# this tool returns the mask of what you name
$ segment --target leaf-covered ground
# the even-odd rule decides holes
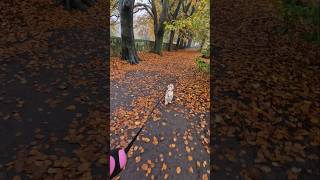
[[[195,51],[179,51],[177,52],[164,52],[163,56],[159,56],[151,53],[140,53],[139,56],[142,60],[140,64],[136,65],[131,65],[118,58],[111,57],[111,82],[110,86],[111,100],[111,122],[110,126],[111,132],[111,147],[125,147],[130,141],[142,124],[147,124],[141,133],[129,154],[129,160],[125,171],[120,174],[121,179],[208,179],[210,175],[209,168],[210,161],[209,160],[209,108],[210,104],[209,97],[209,76],[197,70],[195,60],[200,54]],[[150,119],[146,119],[149,112],[160,98],[164,95],[169,82],[175,84],[173,103],[166,106],[163,99]]]
[[[277,17],[276,8],[268,1],[262,0],[252,1],[241,0],[226,4],[225,1],[215,1],[212,11],[213,21],[212,42],[221,49],[218,56],[213,61],[214,74],[212,78],[213,107],[211,123],[212,130],[211,141],[213,152],[211,156],[213,165],[211,173],[213,179],[238,179],[255,180],[266,179],[270,180],[279,179],[319,179],[320,130],[319,120],[320,105],[319,46],[308,43],[294,35],[291,40],[286,36],[274,32],[281,24]]]
[[[1,19],[0,59],[1,63],[0,116],[0,179],[103,179],[107,177],[106,171],[107,151],[107,119],[106,106],[108,101],[106,93],[107,87],[107,70],[105,60],[107,56],[105,18],[105,4],[99,3],[86,13],[64,11],[61,7],[55,7],[50,0],[41,1],[37,0],[17,1],[0,1]]]

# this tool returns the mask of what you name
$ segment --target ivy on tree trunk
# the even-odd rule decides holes
[[[168,12],[168,0],[163,0],[162,3],[162,9],[159,20],[158,22],[157,16],[157,12],[155,2],[155,0],[153,0],[152,3],[152,12],[154,16],[154,28],[155,40],[154,51],[155,53],[160,55],[162,54],[163,38],[164,38],[165,26],[164,22],[167,20]]]
[[[175,33],[176,32],[172,30],[171,32],[170,30],[169,42],[168,47],[168,51],[172,51],[172,46]]]

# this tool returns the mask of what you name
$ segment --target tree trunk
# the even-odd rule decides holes
[[[159,23],[158,26],[154,26],[156,27],[155,36],[155,41],[154,52],[157,54],[161,55],[162,53],[163,41],[165,29],[165,24],[163,23],[167,20],[168,8],[168,0],[163,0],[162,3],[162,9],[161,14],[159,19]],[[155,18],[154,21],[157,21]]]
[[[179,49],[183,49],[184,47],[184,39],[182,39],[180,40]]]
[[[205,43],[205,40],[207,39],[204,38],[201,43],[200,48],[200,50],[201,52]]]
[[[169,13],[169,17],[170,15],[173,16],[169,19],[174,20],[177,18],[177,17],[179,13],[180,8],[183,2],[183,0],[179,0],[179,1],[175,10],[173,14]],[[173,29],[171,32],[170,30],[170,35],[168,47],[168,51],[172,51],[173,41],[175,33],[175,32]],[[176,47],[175,49],[177,49]],[[171,9],[171,6],[170,7]]]
[[[190,48],[191,48],[192,40],[192,38],[189,38],[188,41],[187,47]]]
[[[175,50],[179,50],[177,49],[181,46],[178,45],[180,45],[180,41],[181,41],[180,37],[178,36],[176,43]]]
[[[164,24],[161,25],[160,24],[156,35],[155,36],[155,41],[154,52],[157,54],[161,55],[162,53],[163,40],[164,36]]]
[[[181,37],[178,45],[178,49],[181,49],[182,47],[183,39]]]
[[[168,51],[172,51],[173,40],[175,33],[176,32],[172,30],[171,32],[170,30],[170,34],[168,47]]]
[[[130,63],[133,64],[137,64],[139,63],[139,59],[135,48],[134,38],[133,27],[133,12],[134,0],[120,0],[120,13],[121,33],[121,58],[126,60]]]

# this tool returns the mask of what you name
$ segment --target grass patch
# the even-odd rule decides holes
[[[210,58],[210,48],[205,48],[201,50],[202,57],[205,58]]]
[[[197,68],[199,71],[209,73],[210,71],[210,64],[205,62],[201,57],[197,57],[196,60],[196,64]]]

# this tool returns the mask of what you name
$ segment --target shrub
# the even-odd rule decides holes
[[[196,59],[196,65],[198,70],[209,73],[210,71],[210,64],[206,63],[202,58],[198,57]]]
[[[210,49],[209,48],[205,48],[203,49],[202,49],[201,53],[203,58],[210,58]]]

